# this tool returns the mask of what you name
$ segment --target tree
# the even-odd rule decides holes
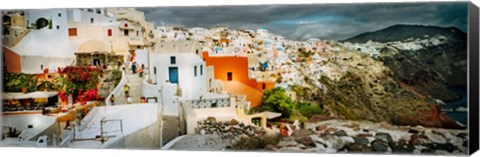
[[[284,89],[277,87],[270,90],[266,90],[263,95],[262,100],[261,106],[259,106],[257,110],[261,112],[262,111],[269,111],[282,113],[283,118],[284,117],[288,117],[292,112],[294,108],[294,102],[285,94],[286,92]]]

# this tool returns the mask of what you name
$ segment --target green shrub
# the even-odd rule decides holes
[[[290,122],[294,122],[295,120],[299,120],[300,122],[304,122],[308,121],[308,118],[301,114],[299,111],[296,110],[290,115],[289,120]]]
[[[5,73],[4,78],[4,82],[3,87],[6,92],[21,92],[23,87],[24,88],[27,89],[27,92],[31,92],[36,91],[38,80],[35,78],[32,77],[34,76],[30,74],[16,73]]]
[[[321,108],[318,104],[314,103],[306,102],[301,102],[303,103],[298,103],[297,106],[298,111],[304,116],[308,118],[312,117],[313,115],[322,114],[323,114],[323,112]]]
[[[117,86],[120,81],[122,77],[122,71],[117,69],[113,69],[112,72],[112,78],[114,82],[114,86]]]

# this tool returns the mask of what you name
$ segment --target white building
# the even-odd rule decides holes
[[[207,91],[206,80],[205,64],[203,60],[198,56],[194,54],[184,53],[153,53],[150,60],[151,64],[150,71],[152,72],[150,78],[158,83],[156,84],[160,84],[168,82],[173,84],[177,84],[182,90],[181,94],[182,98],[187,99],[199,99]]]
[[[10,69],[7,67],[7,71],[11,72],[34,73],[41,73],[46,69],[52,71],[59,67],[71,65],[74,59],[74,54],[79,48],[82,43],[88,40],[92,36],[82,36],[82,30],[87,25],[115,22],[115,18],[108,15],[104,9],[47,9],[43,10],[26,10],[24,15],[25,25],[29,32],[12,47],[7,47],[10,51],[8,65],[15,65],[15,69]],[[97,35],[97,32],[88,32],[88,34]]]

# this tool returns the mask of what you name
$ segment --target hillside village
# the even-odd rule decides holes
[[[83,9],[59,9],[12,11],[2,11],[4,27],[2,41],[5,72],[20,75],[24,74],[36,79],[35,89],[25,91],[21,88],[3,92],[12,96],[4,100],[2,119],[3,132],[11,132],[12,127],[20,130],[16,136],[3,136],[0,146],[30,146],[34,147],[188,149],[208,150],[243,149],[236,141],[249,141],[264,135],[283,135],[280,144],[253,148],[281,151],[364,151],[368,148],[381,152],[401,151],[397,146],[412,136],[418,138],[403,151],[421,153],[466,153],[464,141],[468,140],[464,127],[442,113],[438,106],[438,101],[427,97],[394,77],[395,73],[378,58],[400,52],[394,50],[419,50],[426,46],[443,45],[448,39],[443,36],[428,37],[400,42],[381,43],[372,41],[362,44],[312,38],[304,41],[293,41],[265,30],[231,29],[219,26],[210,28],[175,26],[157,26],[146,20],[144,13],[133,8]],[[101,70],[96,83],[83,89],[69,91],[73,86],[55,81],[55,77],[68,78],[66,67],[84,67]],[[42,108],[18,109],[18,100],[28,98],[36,101],[39,97],[28,97],[28,93],[50,93],[45,100],[59,102]],[[229,142],[200,148],[187,145],[197,138],[221,138],[236,139]],[[402,138],[382,141],[374,133],[386,128],[392,137],[397,128],[391,125],[399,125]],[[40,82],[49,82],[60,85],[40,90]],[[328,138],[342,139],[341,141],[324,139],[312,141],[329,132]],[[368,139],[359,149],[357,138]],[[360,131],[372,127],[378,129],[369,133]],[[332,123],[337,121],[350,127],[345,127]],[[143,76],[139,75],[138,68],[143,70]],[[285,105],[276,109],[271,105]],[[453,140],[455,144],[448,144],[447,140]],[[393,48],[387,53],[382,49]],[[93,97],[85,91],[93,91]],[[438,134],[435,128],[443,128]],[[340,133],[345,133],[345,137],[341,138]],[[128,85],[128,92],[123,91]]]

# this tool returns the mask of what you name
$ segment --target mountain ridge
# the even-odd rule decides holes
[[[445,27],[426,25],[399,24],[397,24],[375,31],[367,32],[339,41],[341,42],[364,43],[370,40],[383,43],[388,42],[401,41],[405,40],[409,38],[422,38],[427,35],[429,36],[442,35],[448,38],[455,39],[461,39],[466,38],[467,34],[458,28],[453,26]],[[456,41],[459,42],[466,42],[464,41]]]

